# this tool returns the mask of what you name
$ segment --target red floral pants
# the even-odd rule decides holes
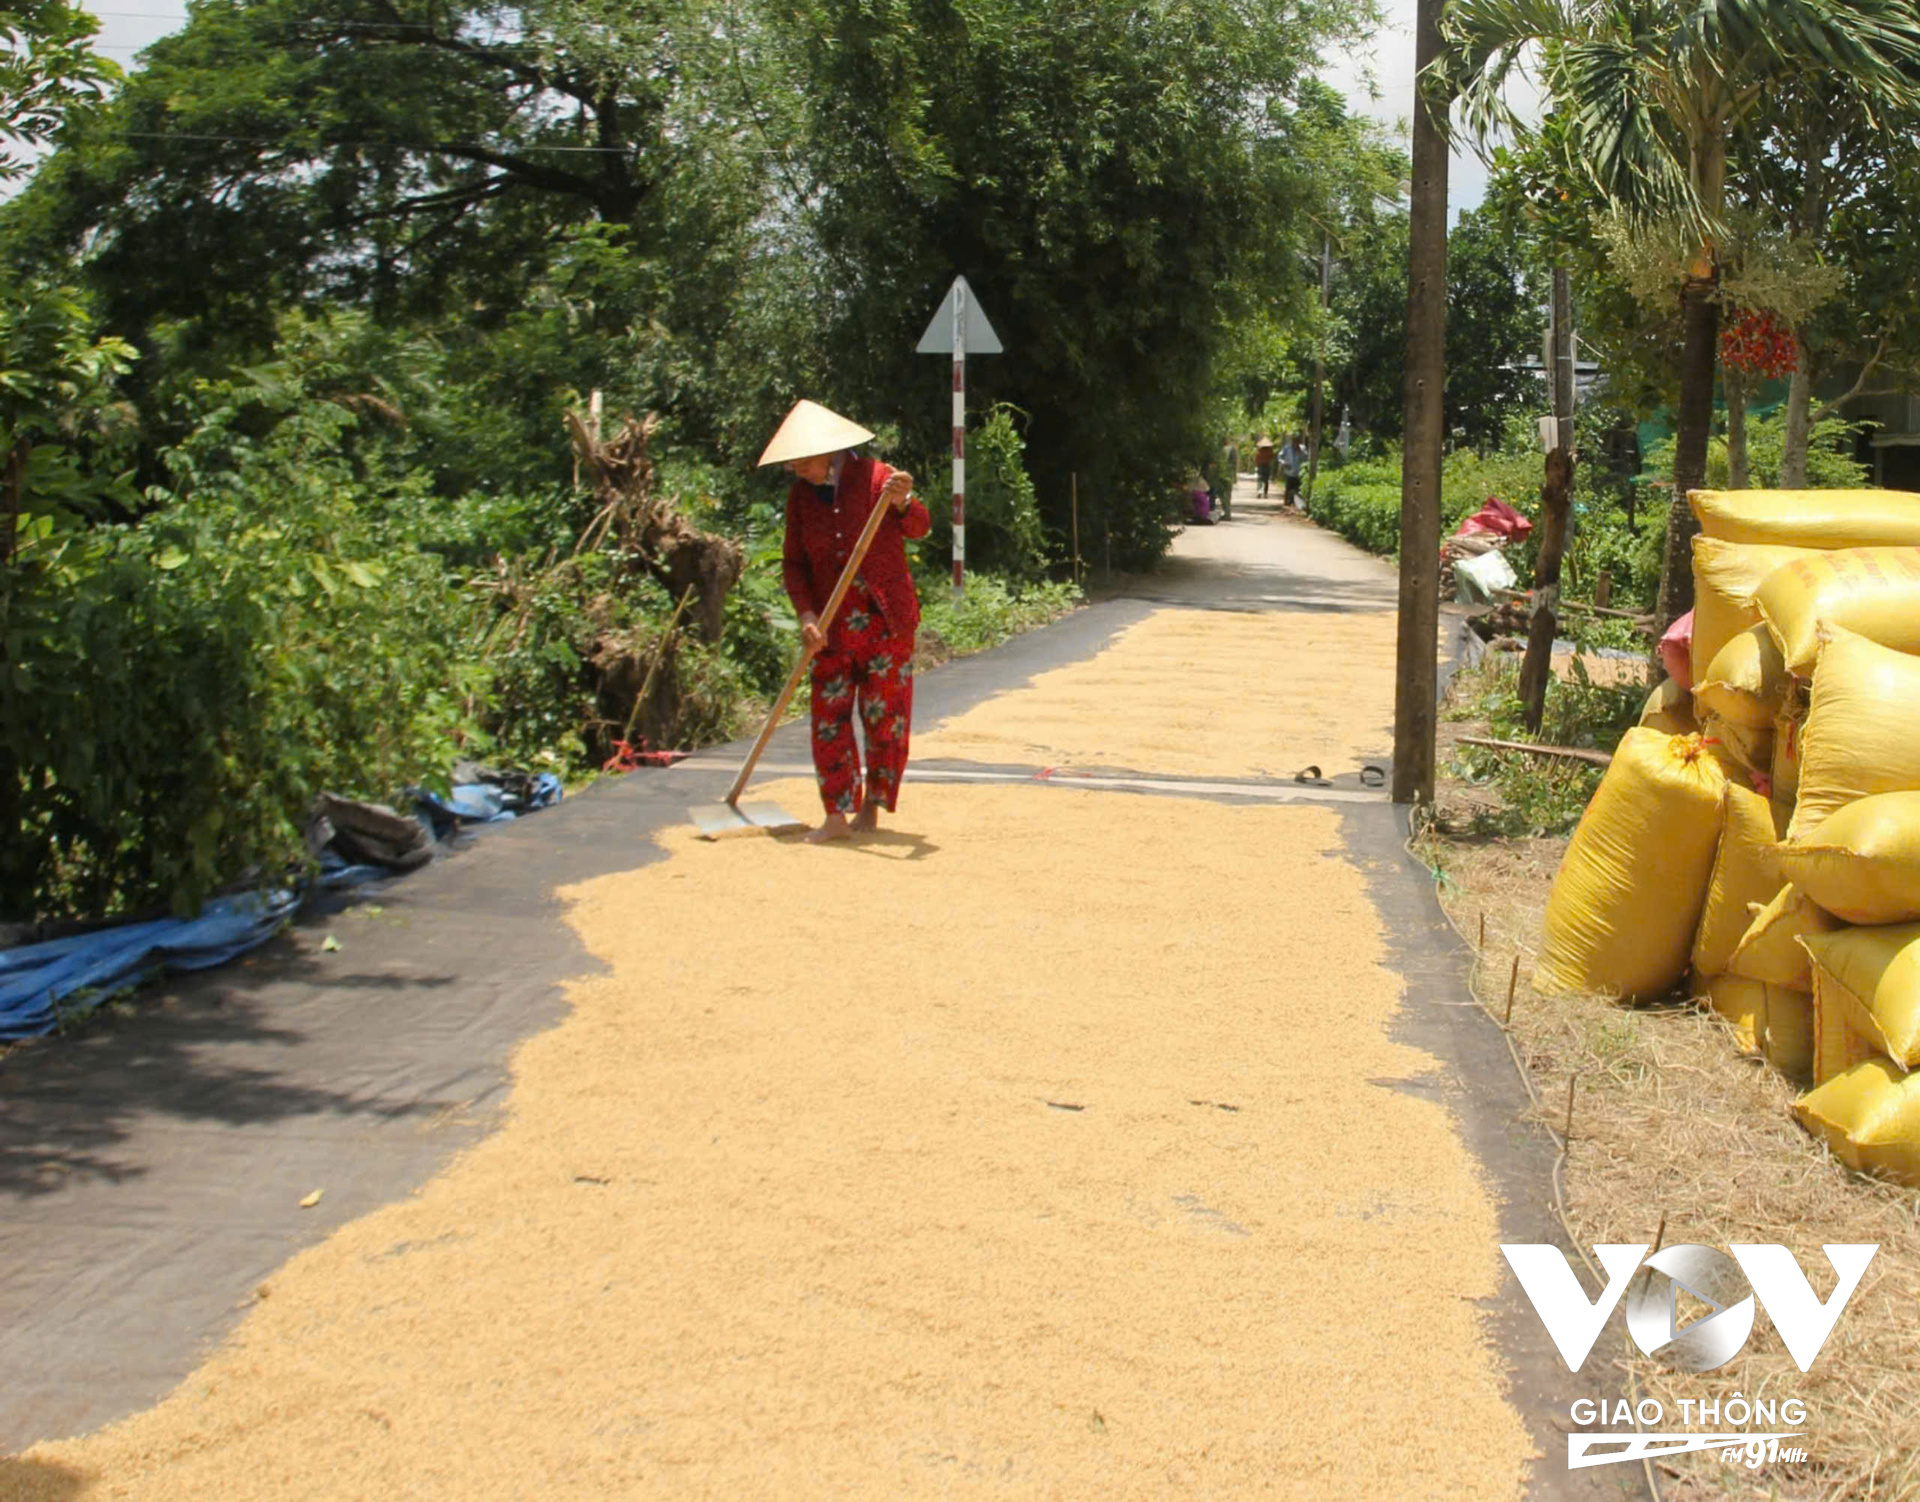
[[[811,702],[812,754],[824,807],[829,812],[855,816],[864,804],[860,760],[852,725],[857,710],[866,746],[865,800],[879,800],[890,813],[896,808],[899,786],[907,761],[912,699],[913,636],[891,634],[880,611],[863,589],[850,591],[825,649],[813,660]]]

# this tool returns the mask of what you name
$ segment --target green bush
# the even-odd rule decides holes
[[[437,558],[397,541],[355,496],[362,488],[342,456],[341,434],[358,420],[339,405],[244,386],[206,387],[192,435],[168,456],[173,488],[148,495],[157,509],[136,525],[98,528],[35,588],[60,591],[63,610],[44,614],[30,655],[14,662],[29,699],[11,712],[19,804],[10,816],[19,835],[0,902],[8,916],[121,913],[161,902],[189,912],[210,892],[256,867],[275,872],[302,855],[302,816],[318,791],[387,799],[411,781],[444,782],[462,712],[457,646],[468,613]],[[15,602],[10,625],[35,614],[32,598]],[[265,436],[256,437],[262,404],[273,408]]]
[[[1370,552],[1397,558],[1399,547],[1402,473],[1397,449],[1383,458],[1360,461],[1322,472],[1310,510],[1319,521]],[[1443,539],[1494,496],[1528,517],[1536,516],[1544,461],[1540,454],[1510,451],[1485,457],[1467,449],[1446,455],[1442,468],[1440,526]],[[1531,549],[1514,554],[1517,567],[1531,564]]]
[[[1004,403],[992,407],[983,421],[967,433],[965,514],[967,569],[1020,582],[1042,579],[1050,566],[1046,535],[1039,513],[1034,485],[1026,470],[1024,441],[1014,419],[1018,410]],[[930,503],[932,528],[918,548],[927,561],[950,559],[952,547],[952,508],[934,501]],[[949,496],[947,461],[943,458],[930,461],[916,481],[923,496]]]
[[[1549,678],[1542,728],[1537,738],[1526,731],[1518,691],[1518,658],[1492,653],[1475,668],[1459,675],[1449,689],[1447,719],[1487,719],[1492,737],[1612,751],[1637,720],[1645,695],[1644,687],[1594,684],[1576,656],[1571,679]],[[1463,745],[1456,751],[1450,771],[1464,780],[1495,787],[1503,805],[1498,813],[1475,814],[1475,832],[1508,836],[1565,834],[1577,823],[1605,772],[1602,768],[1579,762]]]
[[[1401,506],[1401,471],[1398,453],[1384,459],[1353,462],[1337,469],[1322,471],[1310,503],[1312,515],[1322,524],[1371,553],[1397,557]]]
[[[1835,415],[1815,424],[1809,436],[1806,488],[1860,488],[1871,484],[1871,469],[1854,458],[1854,443],[1859,426]],[[1756,489],[1777,486],[1779,469],[1784,452],[1786,416],[1784,406],[1764,415],[1750,414],[1746,423],[1750,485]],[[1709,488],[1725,488],[1731,479],[1727,443],[1724,433],[1715,435],[1709,443],[1706,483]],[[1669,438],[1646,455],[1647,472],[1671,484],[1675,444]]]
[[[954,602],[950,587],[923,586],[921,636],[923,650],[934,656],[956,656],[984,650],[1018,634],[1057,619],[1083,602],[1079,588],[1067,583],[1023,584],[988,575],[969,575],[961,602]]]

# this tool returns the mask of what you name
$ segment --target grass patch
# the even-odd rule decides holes
[[[1019,584],[989,574],[968,577],[963,598],[957,603],[944,583],[922,585],[922,615],[915,658],[916,671],[992,648],[1013,637],[1058,619],[1084,603],[1084,595],[1074,584],[1058,582]]]
[[[1482,734],[1491,738],[1611,751],[1637,719],[1647,691],[1644,681],[1632,676],[1624,683],[1595,682],[1582,656],[1571,657],[1564,678],[1557,673],[1549,682],[1541,732],[1536,736],[1526,732],[1518,689],[1519,657],[1491,651],[1477,664],[1455,676],[1442,715],[1443,725],[1456,727],[1446,749],[1446,774],[1472,788],[1490,789],[1495,800],[1477,806],[1468,826],[1475,835],[1512,837],[1561,834],[1573,829],[1604,773],[1602,768],[1577,761],[1553,759],[1459,744],[1459,734]]]

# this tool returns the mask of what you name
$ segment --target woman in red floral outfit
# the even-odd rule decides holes
[[[783,578],[811,658],[812,755],[827,818],[807,839],[817,843],[876,828],[880,804],[894,812],[907,758],[912,702],[912,661],[920,610],[903,543],[927,535],[931,516],[912,492],[912,476],[853,451],[872,434],[812,402],[800,402],[777,432],[760,463],[781,462],[794,479],[787,499]],[[874,507],[890,507],[836,616],[823,633],[818,619]],[[853,730],[853,714],[859,713],[868,756],[864,780]]]

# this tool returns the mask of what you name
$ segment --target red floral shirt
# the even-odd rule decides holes
[[[783,563],[784,584],[797,613],[819,613],[827,602],[889,475],[892,468],[874,459],[850,458],[843,463],[832,503],[823,502],[813,486],[797,479],[788,495]],[[911,635],[917,628],[921,611],[905,554],[904,541],[927,536],[932,521],[924,503],[916,497],[903,512],[894,512],[882,520],[858,576],[894,634]]]

